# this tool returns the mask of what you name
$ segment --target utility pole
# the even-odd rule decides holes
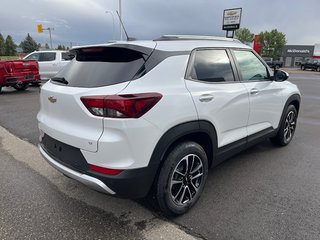
[[[53,49],[52,45],[52,41],[51,30],[54,30],[54,28],[50,28],[50,27],[46,29],[43,30],[48,30],[49,31],[50,41],[50,45],[51,49]]]
[[[38,29],[38,33],[42,33],[44,29],[45,30],[48,30],[49,32],[50,40],[50,44],[51,50],[53,48],[52,45],[52,40],[51,31],[55,29],[53,28],[49,28],[51,27],[46,28],[43,28],[42,24],[38,24],[37,29]]]

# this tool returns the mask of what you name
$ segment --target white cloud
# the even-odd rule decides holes
[[[230,0],[226,1],[220,0],[176,0],[172,1],[154,0],[122,0],[123,19],[130,36],[142,39],[152,39],[163,34],[208,34],[224,36],[225,32],[221,30],[223,9],[237,7],[243,7],[242,25],[255,33],[276,28],[285,33],[289,44],[313,44],[320,40],[319,21],[314,20],[309,16],[317,16],[320,5],[320,0],[309,0],[308,5],[298,0],[241,0]],[[42,23],[44,27],[53,27],[53,43],[58,44],[67,44],[71,42],[79,44],[96,43],[101,43],[113,38],[113,21],[109,14],[104,13],[108,10],[112,11],[115,23],[115,35],[119,37],[119,30],[118,19],[115,12],[118,8],[118,0],[23,0],[1,0],[1,9],[7,9],[0,14],[0,32],[4,35],[11,35],[18,44],[28,33],[39,42],[44,43],[48,42],[48,33],[37,34],[37,24]]]

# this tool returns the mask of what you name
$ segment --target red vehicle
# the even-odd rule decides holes
[[[30,83],[35,83],[40,81],[39,68],[38,62],[34,60],[13,60],[11,61],[0,61],[0,93],[3,86],[9,86],[14,88],[19,91],[26,90]]]

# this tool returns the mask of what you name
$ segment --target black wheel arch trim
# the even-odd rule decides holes
[[[163,134],[156,146],[153,152],[150,160],[149,165],[159,165],[164,159],[165,155],[169,149],[174,143],[180,139],[189,135],[202,133],[207,135],[211,139],[212,151],[214,153],[217,147],[217,136],[216,131],[214,127],[210,122],[203,120],[196,120],[194,121],[186,122],[173,127]],[[207,157],[209,158],[213,158],[213,155]]]
[[[291,104],[295,106],[297,113],[298,116],[300,107],[301,99],[301,98],[299,94],[294,94],[290,96],[287,100],[284,106],[283,110],[279,123],[278,127],[275,132],[276,133],[278,133],[279,130],[282,122],[284,120],[286,111],[289,105],[291,105]],[[296,107],[295,103],[299,103],[298,104]]]
[[[301,98],[299,94],[294,94],[290,96],[287,100],[284,106],[281,118],[280,123],[282,122],[284,117],[285,117],[285,114],[286,110],[290,104],[293,104],[295,107],[298,115],[299,112],[301,100]],[[295,103],[299,103],[298,104],[296,107]]]

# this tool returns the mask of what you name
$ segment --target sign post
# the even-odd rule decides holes
[[[226,30],[226,37],[229,38],[233,38],[234,36],[234,32],[235,30],[240,28],[241,16],[242,12],[242,8],[235,8],[231,9],[226,9],[224,10],[223,19],[223,25],[222,29],[225,30]]]

